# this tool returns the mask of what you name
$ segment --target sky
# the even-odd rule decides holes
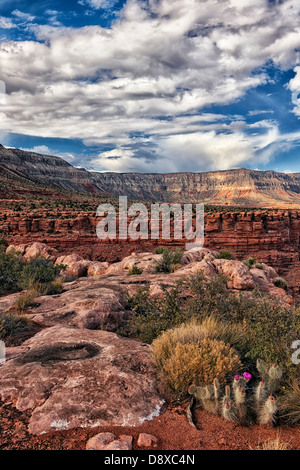
[[[193,172],[245,168],[300,173],[300,0],[51,0],[0,0],[0,141],[3,145],[61,157],[75,166],[97,171],[160,173],[189,171]]]

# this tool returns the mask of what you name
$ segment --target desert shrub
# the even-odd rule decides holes
[[[243,261],[243,264],[247,266],[250,269],[254,267],[254,265],[255,267],[257,262],[256,258],[247,258],[247,259]]]
[[[200,385],[212,382],[216,377],[222,385],[230,375],[239,371],[242,365],[237,351],[223,341],[216,339],[207,337],[201,330],[199,335],[195,334],[189,325],[183,325],[177,328],[169,330],[161,334],[157,339],[153,341],[153,351],[156,365],[161,373],[164,382],[166,386],[177,399],[181,399],[187,396],[188,387],[194,383]]]
[[[48,295],[54,295],[61,294],[63,291],[63,285],[64,283],[62,278],[58,276],[52,281],[50,282],[52,283],[47,284],[45,292]]]
[[[250,365],[254,363],[259,358],[267,362],[275,362],[285,369],[287,374],[293,374],[295,367],[291,361],[291,345],[293,341],[298,339],[300,335],[300,311],[296,310],[279,305],[267,298],[262,297],[254,300],[249,308],[245,318],[247,333],[247,342],[244,354]]]
[[[41,257],[33,259],[25,265],[21,273],[20,278],[19,284],[22,289],[30,289],[37,286],[42,293],[44,288],[55,280],[60,272],[62,267],[60,266],[54,266],[53,261]]]
[[[168,248],[160,246],[155,249],[155,254],[162,254],[166,251],[168,251]]]
[[[133,265],[130,269],[129,268],[128,275],[139,275],[143,273],[143,270],[138,267],[137,265]]]
[[[15,303],[15,306],[18,312],[25,312],[28,308],[34,304],[34,299],[40,295],[40,292],[34,288],[32,288],[27,291],[23,293],[20,294]]]
[[[0,339],[2,340],[8,337],[10,337],[26,331],[31,331],[33,328],[30,323],[29,319],[25,316],[12,313],[0,313]]]
[[[182,283],[178,282],[174,288],[168,290],[162,286],[163,295],[155,298],[149,297],[149,288],[143,288],[138,290],[136,294],[128,298],[128,308],[132,311],[133,315],[129,320],[123,332],[123,334],[140,338],[143,342],[151,343],[161,332],[174,326],[180,325],[184,321],[189,318],[188,312],[185,312],[182,307],[182,300],[181,295]]]
[[[162,260],[158,262],[155,268],[155,271],[158,272],[169,273],[174,272],[180,263],[184,252],[183,250],[171,250],[165,249],[162,254]]]
[[[0,295],[5,295],[10,293],[17,292],[21,289],[19,283],[20,275],[26,264],[24,260],[19,256],[13,252],[6,254],[3,246],[0,250]]]
[[[134,295],[128,298],[128,306],[133,314],[124,331],[126,335],[138,337],[144,341],[150,343],[162,332],[180,325],[193,319],[199,323],[206,319],[210,321],[215,320],[224,325],[235,326],[241,333],[238,337],[238,342],[233,343],[241,356],[243,363],[252,373],[256,375],[256,362],[259,358],[267,362],[275,362],[285,369],[286,378],[293,376],[295,367],[291,361],[291,343],[300,338],[300,311],[292,308],[286,308],[273,299],[258,292],[253,292],[251,296],[243,293],[232,292],[227,289],[226,280],[223,276],[218,275],[210,279],[205,278],[201,272],[179,282],[171,289],[163,289],[163,294],[156,297],[149,296],[149,289],[141,289]]]
[[[235,259],[233,255],[230,250],[229,250],[224,249],[220,251],[219,254],[218,258],[220,259],[233,260]]]
[[[283,278],[279,277],[278,277],[273,280],[273,282],[275,287],[281,288],[285,290],[289,289],[288,288],[287,283]]]
[[[53,291],[56,292],[58,287],[56,280],[61,270],[63,270],[65,266],[54,266],[53,261],[40,257],[27,262],[17,253],[13,251],[7,254],[5,253],[4,249],[0,247],[0,295],[4,295],[24,290],[33,289],[41,293],[49,291]]]
[[[294,377],[289,386],[285,389],[283,394],[279,399],[279,409],[283,419],[290,425],[294,425],[299,426],[300,424],[300,382],[299,378]]]

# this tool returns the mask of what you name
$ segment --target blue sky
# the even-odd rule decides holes
[[[0,110],[0,141],[3,145],[60,156],[76,166],[98,171],[145,172],[204,171],[244,167],[263,170],[270,169],[287,172],[300,172],[300,98],[300,2],[296,0],[122,0],[36,1],[0,0]]]

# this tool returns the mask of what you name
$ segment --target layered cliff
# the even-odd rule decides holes
[[[285,277],[296,295],[300,294],[300,211],[288,211],[280,210],[274,211],[259,210],[255,211],[241,211],[205,213],[205,247],[216,250],[228,249],[240,260],[253,256],[260,262],[264,262],[274,267],[281,275]],[[61,253],[67,253],[72,250],[83,256],[93,260],[114,262],[133,252],[144,251],[153,251],[155,246],[160,245],[175,247],[185,245],[185,240],[130,240],[119,240],[107,242],[100,242],[96,236],[96,227],[98,220],[94,213],[87,212],[72,216],[67,213],[29,213],[25,216],[11,211],[0,214],[0,230],[5,236],[9,243],[16,244],[26,243],[34,241],[41,241],[57,249]]]
[[[259,171],[243,169],[201,173],[146,174],[139,174],[93,173],[94,179],[111,194],[122,194],[132,198],[158,202],[195,203],[203,203],[212,205],[273,208],[291,207],[296,208],[300,207],[300,174],[284,174],[271,171]]]
[[[49,187],[58,188],[65,190],[83,193],[93,193],[102,194],[106,192],[93,180],[93,178],[87,170],[75,168],[64,160],[58,157],[38,154],[33,152],[29,152],[17,149],[6,148],[0,145],[0,164],[3,168],[14,172],[16,177],[21,175],[33,184],[33,183],[45,185]]]
[[[24,185],[38,185],[37,190],[41,193],[46,190],[40,187],[41,184],[48,187],[70,191],[82,194],[115,197],[125,195],[132,200],[141,200],[149,202],[203,203],[207,205],[235,207],[270,208],[279,208],[300,209],[300,173],[286,174],[270,171],[259,171],[244,169],[199,173],[143,174],[135,173],[97,173],[74,167],[59,157],[38,154],[15,149],[8,149],[0,145],[0,165],[3,170],[14,172],[16,178],[25,178]],[[23,189],[20,181],[19,193]]]

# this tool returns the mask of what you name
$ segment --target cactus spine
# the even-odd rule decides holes
[[[272,394],[271,394],[262,406],[259,412],[258,419],[259,423],[264,425],[268,425],[270,426],[274,425],[277,408],[276,401]]]

